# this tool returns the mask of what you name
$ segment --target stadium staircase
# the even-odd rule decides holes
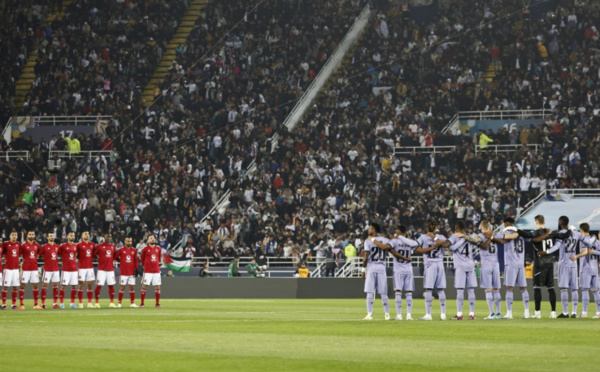
[[[154,91],[155,87],[159,86],[164,80],[173,62],[176,58],[176,48],[181,44],[185,44],[188,36],[194,28],[195,24],[208,0],[191,0],[188,8],[176,32],[167,47],[163,55],[160,63],[153,75],[151,79],[146,86],[142,94],[142,100],[147,108],[155,101]]]
[[[34,68],[37,62],[37,50],[31,50],[28,56],[26,63],[16,84],[16,93],[14,99],[16,111],[19,111],[23,104],[27,95],[31,91],[31,86],[36,77],[34,70]],[[43,24],[50,24],[55,20],[63,18],[68,7],[72,4],[73,0],[64,0],[63,3],[62,8],[56,12],[50,13],[47,16]]]

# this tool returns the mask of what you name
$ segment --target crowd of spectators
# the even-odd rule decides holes
[[[16,93],[16,82],[30,54],[35,51],[37,40],[47,31],[44,21],[48,15],[57,11],[63,1],[53,0],[40,1],[6,0],[0,3],[0,17],[2,26],[0,30],[0,52],[3,57],[0,61],[0,123],[6,123],[11,114],[15,113],[16,108],[13,99]]]
[[[331,247],[340,239],[343,246],[361,237],[370,220],[381,220],[389,233],[396,224],[404,224],[415,230],[422,230],[425,221],[432,217],[441,220],[443,230],[452,230],[456,219],[466,219],[473,227],[484,217],[497,224],[506,216],[515,216],[533,196],[546,189],[597,187],[598,180],[597,147],[598,142],[597,69],[595,45],[590,34],[599,9],[574,1],[562,1],[556,10],[533,22],[520,1],[477,3],[463,1],[443,10],[437,21],[426,26],[412,22],[399,5],[377,12],[372,26],[322,97],[293,133],[279,132],[278,148],[272,154],[262,152],[257,159],[257,173],[233,189],[229,212],[217,219],[229,227],[230,218],[246,220],[247,216],[257,215],[256,227],[235,244],[251,246],[266,236],[279,242],[265,248],[268,254],[284,255],[312,250],[323,240]],[[481,133],[447,136],[440,131],[458,110],[502,110],[531,108],[549,110],[542,125],[508,131],[503,129],[485,134],[497,144],[522,145],[506,153],[473,150]],[[393,156],[394,147],[426,147],[446,144],[457,146],[452,152],[417,151],[404,156]],[[565,48],[553,48],[549,55],[540,54],[540,43],[557,42]],[[497,76],[492,83],[482,78],[484,71],[495,63]],[[572,75],[564,76],[565,65]]]
[[[359,1],[346,1],[326,1],[319,10],[301,2],[264,1],[253,13],[248,11],[244,23],[230,31],[234,24],[244,16],[244,6],[238,1],[213,2],[207,6],[188,42],[181,50],[179,63],[191,64],[202,48],[214,47],[216,52],[206,55],[200,68],[186,67],[186,98],[190,84],[202,85],[200,98],[207,103],[200,109],[187,98],[184,106],[177,101],[178,89],[173,90],[173,95],[143,112],[139,103],[139,89],[148,75],[139,69],[139,60],[158,56],[169,37],[170,30],[159,28],[157,34],[145,33],[140,24],[154,28],[153,17],[163,13],[156,6],[165,2],[151,2],[142,9],[132,2],[118,2],[101,9],[85,2],[74,2],[64,19],[53,24],[52,37],[43,38],[37,70],[38,79],[23,114],[105,114],[114,115],[105,133],[92,137],[78,136],[83,150],[114,150],[118,158],[66,159],[62,163],[65,195],[64,230],[89,228],[95,237],[109,230],[117,234],[131,234],[139,240],[151,231],[166,235],[173,246],[188,235],[197,247],[202,234],[197,223],[260,151],[265,152],[264,140],[285,117],[293,105],[280,106],[277,99],[294,100],[304,91],[361,10]],[[12,149],[32,150],[31,161],[4,162],[4,177],[8,185],[2,201],[9,210],[20,188],[18,180],[30,183],[35,173],[42,179],[49,178],[45,165],[48,150],[65,149],[65,140],[55,138],[38,146],[21,137],[11,144]],[[15,210],[20,217],[6,224],[6,230],[36,225],[44,218],[40,215],[26,213],[48,203],[47,197],[29,187],[24,203]],[[205,96],[204,80],[213,84],[219,93]],[[228,66],[237,51],[244,53],[240,66]],[[227,128],[232,111],[236,111],[238,126]],[[237,83],[247,86],[243,97],[230,85]],[[230,107],[240,99],[247,100],[246,110]],[[218,57],[225,49],[227,53],[226,66]],[[118,50],[103,57],[113,45],[120,45]],[[150,34],[153,48],[143,43]],[[297,16],[292,23],[283,20],[293,14]],[[160,24],[174,29],[176,21]],[[228,41],[211,45],[225,35]],[[246,39],[240,44],[230,42],[239,39],[238,35]],[[153,68],[151,63],[144,71],[151,72]],[[129,54],[133,48],[137,53],[136,57]],[[5,215],[12,216],[14,212],[5,210]],[[95,52],[99,58],[87,58]],[[178,75],[168,75],[175,82]],[[295,70],[288,74],[288,66]],[[188,141],[199,136],[199,141]]]
[[[75,0],[67,7],[64,17],[55,19],[35,34],[33,50],[37,55],[35,69],[36,78],[20,112],[24,115],[114,115],[119,117],[128,116],[127,110],[135,114],[142,109],[140,93],[158,65],[188,6],[188,0],[165,1],[159,0],[131,1],[101,1]]]
[[[65,185],[64,230],[91,228],[93,237],[111,230],[117,242],[129,234],[138,240],[153,232],[166,250],[184,241],[177,254],[207,256],[218,260],[256,253],[302,259],[311,253],[336,264],[350,242],[359,252],[365,229],[371,221],[380,221],[387,233],[400,223],[420,232],[428,218],[437,218],[444,232],[452,229],[457,219],[465,219],[474,227],[483,217],[496,224],[505,216],[515,216],[531,197],[547,188],[595,187],[598,182],[598,120],[596,49],[593,20],[598,18],[597,7],[577,1],[560,1],[557,10],[532,23],[518,1],[472,3],[465,0],[441,11],[435,23],[419,25],[400,7],[386,5],[374,10],[370,28],[314,107],[291,134],[281,127],[282,121],[328,57],[361,9],[359,1],[325,1],[317,10],[302,2],[272,2],[252,13],[235,1],[217,2],[209,6],[186,44],[181,46],[169,77],[155,90],[159,102],[140,117],[115,115],[105,138],[82,139],[91,148],[115,149],[118,159],[96,158],[83,169],[83,160],[64,161],[64,170],[85,169]],[[509,153],[473,150],[482,133],[442,134],[441,129],[457,111],[522,109],[545,108],[551,112],[538,127],[484,133],[497,144],[522,145]],[[4,209],[6,229],[48,224],[40,214],[28,213],[46,205],[43,194],[36,193],[30,204],[22,203],[14,213]],[[21,163],[3,162],[4,201],[15,195],[13,179],[32,180],[28,168]],[[428,147],[441,144],[456,145],[452,152],[417,151],[394,157],[394,147]],[[201,220],[226,189],[231,191],[228,208]],[[43,151],[36,150],[30,165],[35,169],[44,169]],[[490,64],[495,65],[497,76],[491,84],[480,77]],[[257,172],[244,173],[253,159]],[[225,45],[211,44],[227,34]],[[241,19],[240,27],[228,33],[231,26]],[[280,134],[275,144],[269,140],[274,132]]]

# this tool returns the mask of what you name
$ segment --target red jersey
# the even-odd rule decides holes
[[[77,244],[77,255],[79,262],[79,269],[93,269],[93,260],[95,247],[94,243],[89,241],[86,243],[82,241]]]
[[[2,254],[4,255],[5,259],[5,264],[4,269],[10,270],[19,269],[19,258],[21,245],[18,241],[14,243],[9,241],[2,243],[3,250]]]
[[[40,248],[39,256],[43,257],[44,263],[43,267],[45,272],[59,271],[58,259],[60,246],[56,244],[45,244]]]
[[[115,258],[116,249],[113,244],[102,243],[97,245],[94,253],[94,257],[97,257],[98,263],[98,270],[105,271],[114,271],[114,266],[113,262]]]
[[[116,252],[116,260],[120,262],[120,276],[131,276],[135,275],[135,270],[139,268],[137,250],[132,247],[124,247]]]
[[[31,243],[28,241],[21,245],[21,250],[20,252],[23,259],[22,271],[38,271],[37,255],[38,256],[40,245],[36,242]]]
[[[76,261],[77,253],[77,245],[73,244],[65,243],[60,246],[59,251],[59,255],[62,260],[62,270],[70,272],[77,271],[77,259]]]
[[[144,273],[160,273],[160,266],[159,268],[162,252],[161,248],[155,245],[153,246],[147,246],[142,250],[141,259],[142,263],[144,267]]]

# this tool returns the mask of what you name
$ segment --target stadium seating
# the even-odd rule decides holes
[[[36,69],[38,80],[21,112],[25,114],[113,114],[106,138],[87,138],[82,150],[112,149],[114,158],[65,161],[65,170],[84,170],[73,179],[66,172],[64,228],[91,229],[94,237],[111,230],[118,242],[128,233],[138,240],[150,233],[163,234],[172,248],[192,237],[196,255],[220,259],[259,252],[270,256],[301,257],[324,241],[342,245],[360,239],[369,220],[380,220],[387,231],[400,223],[419,231],[428,218],[440,219],[443,230],[451,230],[457,218],[467,220],[471,227],[484,217],[496,224],[505,216],[516,216],[543,188],[592,188],[598,184],[598,109],[596,53],[598,35],[593,27],[598,6],[579,7],[572,0],[535,20],[521,11],[522,1],[476,3],[464,0],[447,9],[444,1],[433,23],[417,23],[400,7],[373,9],[371,25],[292,134],[280,125],[364,6],[364,1],[325,1],[318,9],[303,2],[268,2],[252,13],[233,0],[206,3],[187,39],[175,51],[176,56],[163,81],[151,91],[156,102],[147,108],[141,103],[141,91],[150,84],[164,50],[185,14],[187,2],[148,1],[146,6],[132,2],[111,2],[104,8],[85,8],[90,3],[73,1],[63,21],[55,21],[54,34]],[[36,154],[28,163],[10,159],[2,162],[3,209],[7,230],[48,223],[40,214],[27,213],[44,207],[46,199],[37,191],[32,205],[21,203],[21,188],[34,179],[28,167],[44,177],[45,152],[32,143],[21,144]],[[522,109],[544,109],[548,112],[538,125],[453,135],[443,130],[458,111],[492,112]],[[495,141],[489,145],[510,145],[503,150],[477,148],[483,133]],[[210,210],[228,190],[230,205],[224,210]],[[79,59],[64,53],[75,44]],[[433,149],[441,144],[454,146],[451,151]],[[19,71],[2,68],[17,80]],[[246,173],[251,163],[257,171]]]

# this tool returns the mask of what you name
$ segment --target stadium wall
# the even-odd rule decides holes
[[[290,278],[272,278],[268,279],[252,278],[209,278],[175,277],[171,278],[163,277],[161,289],[163,298],[180,299],[213,298],[211,299],[228,298],[267,299],[319,299],[324,298],[341,299],[364,298],[363,288],[364,280],[357,278],[345,278],[341,279],[325,278],[312,278],[308,279]],[[423,278],[415,278],[414,298],[423,298]],[[450,280],[449,286],[446,290],[447,298],[455,300],[456,292]],[[477,287],[476,294],[478,299],[484,299],[485,295],[483,289]],[[393,294],[393,284],[391,278],[388,279],[389,294]],[[533,286],[530,278],[528,284],[531,299],[533,297]],[[521,300],[520,292],[517,288],[514,292],[515,300]],[[543,300],[547,302],[547,291],[542,289]],[[152,298],[152,291],[150,291],[149,298]],[[504,298],[504,289],[501,289],[502,294]]]

